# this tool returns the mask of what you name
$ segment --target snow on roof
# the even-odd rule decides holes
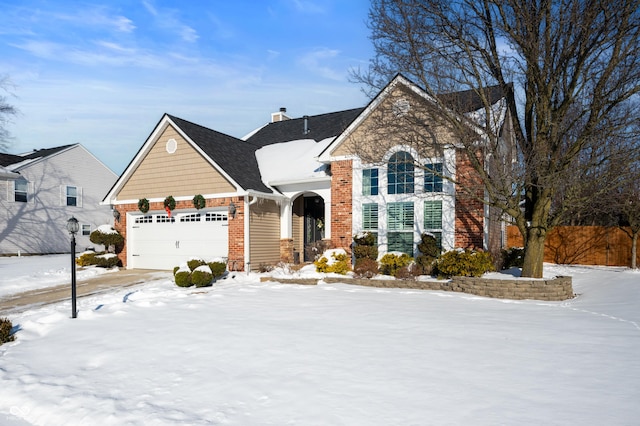
[[[316,143],[313,139],[302,139],[283,143],[268,145],[256,151],[256,156],[259,166],[263,182],[268,185],[273,185],[279,183],[293,182],[316,178],[322,178],[327,176],[325,172],[326,166],[318,161],[317,157],[331,142],[335,138],[331,137]]]

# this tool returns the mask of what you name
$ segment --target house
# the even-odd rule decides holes
[[[390,109],[398,116],[430,99],[420,88],[399,74],[366,107],[293,119],[288,116],[285,108],[271,115],[271,122],[241,139],[226,135],[168,114],[162,117],[131,162],[102,201],[117,208],[121,219],[115,226],[127,239],[120,260],[129,268],[171,269],[191,257],[226,257],[230,270],[256,270],[260,265],[309,260],[323,247],[350,248],[354,233],[365,230],[376,233],[380,252],[399,251],[414,254],[422,232],[432,232],[446,249],[457,247],[486,248],[499,247],[503,236],[498,218],[478,200],[465,194],[443,176],[449,174],[472,175],[469,164],[458,148],[442,133],[442,149],[425,158],[390,132],[390,148],[369,143],[371,132],[377,131],[383,109]],[[194,196],[203,196],[205,205],[196,205]],[[494,90],[490,94],[498,104],[502,96]],[[455,99],[472,99],[471,94],[460,93]],[[469,101],[469,113],[481,107]],[[165,207],[173,200],[175,210]],[[414,169],[411,162],[425,165]]]
[[[67,220],[74,215],[79,220],[80,230],[76,238],[78,249],[94,246],[89,240],[90,233],[99,226],[111,222],[113,217],[109,207],[100,204],[104,195],[117,179],[117,175],[108,168],[80,144],[73,144],[53,148],[41,149],[18,155],[0,153],[0,189],[0,199],[2,220],[0,222],[0,254],[34,254],[65,253],[70,251],[70,240],[66,227]]]

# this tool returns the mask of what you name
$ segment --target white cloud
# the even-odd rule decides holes
[[[340,51],[335,49],[321,48],[313,51],[304,55],[298,59],[298,63],[309,71],[322,77],[333,80],[343,80],[345,75],[345,71],[336,71],[330,67],[331,61],[339,57]],[[339,68],[344,69],[344,66]]]

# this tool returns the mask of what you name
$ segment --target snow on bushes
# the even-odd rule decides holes
[[[226,269],[226,262],[220,258],[216,258],[209,262],[200,258],[191,258],[186,263],[174,268],[174,279],[177,286],[184,287],[189,287],[194,285],[197,287],[204,287],[211,286],[214,281],[225,273]]]
[[[347,273],[350,269],[350,260],[345,250],[343,249],[331,249],[324,252],[322,256],[317,260],[314,263],[317,272],[326,273],[335,273],[343,275]]]

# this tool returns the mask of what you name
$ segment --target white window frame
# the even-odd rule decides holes
[[[73,185],[62,185],[60,188],[60,195],[61,199],[60,201],[62,206],[73,207],[82,207],[82,187],[77,186]],[[76,204],[74,205],[69,205],[68,202],[69,197],[68,192],[69,188],[76,188],[76,196],[75,194]]]

